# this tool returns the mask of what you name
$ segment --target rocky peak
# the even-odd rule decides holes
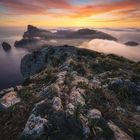
[[[32,25],[28,25],[27,27],[27,31],[31,32],[39,30],[38,28]]]

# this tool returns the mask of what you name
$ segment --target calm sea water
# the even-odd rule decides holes
[[[20,72],[20,66],[21,58],[28,53],[27,50],[23,49],[16,49],[14,46],[15,39],[16,40],[20,40],[22,37],[24,31],[26,31],[26,28],[19,28],[15,27],[17,28],[0,28],[0,90],[13,86],[17,85],[22,83],[23,78]],[[123,43],[129,41],[136,41],[140,43],[140,31],[137,29],[126,29],[122,30],[118,29],[98,29],[100,30],[110,34],[119,39],[119,42]],[[124,47],[121,49],[121,46],[119,46],[117,53],[121,55],[123,55],[121,50],[122,50],[123,49],[124,54],[126,54],[130,57],[127,57],[133,60],[140,61],[140,44],[139,46],[129,49],[128,47]],[[88,40],[89,44],[89,48],[94,50],[104,52],[115,53],[117,49],[116,47],[114,52],[114,48],[110,47],[111,46],[106,47],[106,50],[105,50],[106,42],[96,42],[90,42],[90,40]],[[62,45],[64,41],[64,44],[74,45],[77,46],[86,41],[84,40],[77,40],[75,39],[71,40],[67,40],[63,39],[65,40],[60,40],[56,43]],[[1,44],[4,40],[5,41],[11,44],[12,48],[9,52],[6,52],[2,49]],[[99,43],[100,47],[99,49],[99,46],[96,47]],[[94,47],[92,47],[92,43],[94,46]],[[53,29],[51,30],[55,30],[57,29]],[[102,45],[100,44],[105,43]],[[108,48],[109,51],[107,51]]]
[[[16,49],[13,45],[15,41],[15,40],[19,40],[22,36],[24,29],[20,29],[6,28],[0,28],[0,90],[14,86],[22,83],[23,78],[20,72],[20,65],[21,59],[26,53],[27,55],[27,50],[23,49]],[[1,45],[3,41],[5,41],[9,43],[12,47],[10,51],[6,52],[3,49]]]

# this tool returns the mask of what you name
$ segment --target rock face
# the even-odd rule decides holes
[[[125,45],[132,46],[138,46],[139,44],[139,43],[132,41],[128,41],[130,42],[126,42]]]
[[[139,63],[132,62],[124,58],[113,55],[107,55],[95,52],[89,50],[76,48],[72,46],[50,46],[27,55],[22,59],[21,66],[22,75],[25,76],[24,86],[16,89],[17,98],[20,96],[21,102],[12,107],[16,107],[12,111],[12,117],[7,108],[5,112],[0,112],[0,135],[0,139],[4,139],[7,140],[11,138],[15,140],[19,139],[24,140],[84,140],[134,140],[139,140],[140,136],[140,116],[137,107],[140,106],[140,75],[139,70],[140,66]],[[2,98],[6,95],[2,92],[0,94]],[[14,114],[17,113],[17,116]]]
[[[11,48],[10,44],[6,43],[8,42],[4,42],[3,41],[2,46],[5,51],[9,51]]]

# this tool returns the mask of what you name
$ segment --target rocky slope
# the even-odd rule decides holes
[[[76,31],[68,30],[59,30],[55,32],[51,32],[47,30],[40,29],[31,25],[28,25],[27,30],[24,34],[22,39],[20,41],[16,41],[15,43],[15,47],[27,47],[33,45],[34,47],[37,43],[39,44],[38,47],[40,44],[40,40],[41,41],[55,39],[93,39],[97,38],[101,39],[114,40],[116,41],[117,39],[114,37],[108,34],[104,33],[100,31],[88,29],[80,29]]]
[[[27,55],[22,59],[21,68],[22,73],[26,78],[21,86],[16,87],[15,89],[5,90],[0,93],[0,102],[2,106],[0,113],[0,139],[9,140],[9,139],[14,140],[18,139],[25,140],[140,140],[140,63],[135,63],[124,58],[113,55],[106,55],[88,50],[84,49],[80,49],[70,46],[66,46],[49,47],[39,50]],[[13,96],[10,97],[11,93]],[[10,102],[12,103],[10,107]]]

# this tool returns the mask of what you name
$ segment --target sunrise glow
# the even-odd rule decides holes
[[[85,26],[100,27],[140,27],[140,0],[0,0],[0,26],[25,26],[28,24],[32,24],[36,26],[42,26],[73,27],[81,27]]]

